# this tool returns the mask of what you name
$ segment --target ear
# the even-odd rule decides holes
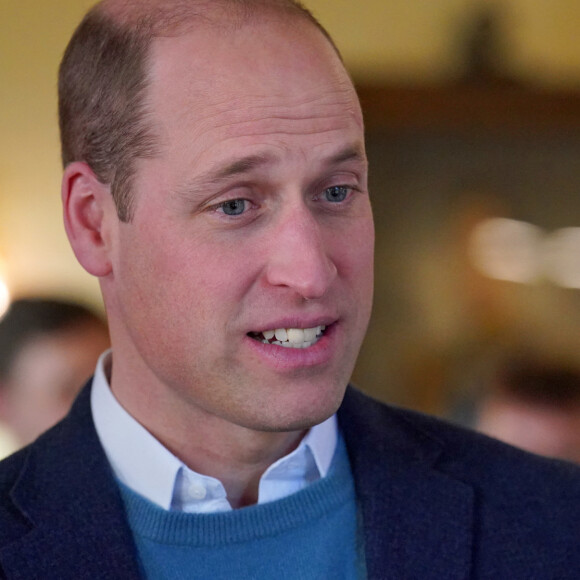
[[[92,275],[99,277],[106,276],[112,272],[111,259],[111,238],[108,226],[111,220],[118,221],[115,207],[109,187],[100,182],[90,167],[85,162],[73,162],[66,167],[63,176],[61,193],[62,197],[64,222],[66,232],[74,253],[80,264]]]

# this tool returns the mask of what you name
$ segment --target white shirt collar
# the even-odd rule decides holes
[[[112,360],[111,351],[107,351],[99,359],[92,384],[91,407],[96,430],[115,475],[122,483],[162,508],[193,512],[227,511],[231,509],[222,484],[217,479],[194,472],[168,450],[126,411],[115,398],[109,386],[107,376]],[[336,417],[334,415],[320,424],[312,427],[296,449],[270,466],[260,479],[258,503],[264,503],[285,497],[305,487],[310,483],[327,475],[337,445],[338,431]]]

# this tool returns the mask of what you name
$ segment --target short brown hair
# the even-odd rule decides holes
[[[75,31],[65,52],[59,71],[59,117],[63,166],[75,161],[86,161],[101,182],[110,186],[119,218],[126,222],[131,220],[133,203],[132,180],[136,159],[156,156],[157,142],[146,104],[147,62],[151,42],[155,37],[179,35],[195,22],[236,25],[247,21],[266,11],[301,17],[318,28],[338,52],[328,33],[305,7],[294,0],[105,0],[91,9]]]

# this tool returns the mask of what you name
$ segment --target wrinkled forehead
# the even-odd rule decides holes
[[[247,98],[254,99],[262,106],[301,103],[321,104],[330,100],[338,100],[360,117],[360,108],[353,84],[334,48],[314,25],[298,20],[286,21],[275,18],[250,21],[234,29],[215,28],[211,25],[198,27],[194,30],[176,37],[156,37],[150,48],[148,66],[149,102],[152,112],[181,107],[185,115],[194,108],[208,105],[221,109],[235,108],[238,103],[248,106]]]

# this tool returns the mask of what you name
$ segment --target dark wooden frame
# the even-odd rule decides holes
[[[580,130],[580,91],[553,91],[527,88],[517,85],[483,84],[455,84],[435,86],[376,86],[358,83],[357,88],[364,111],[367,129],[371,131],[400,129],[450,131],[490,131],[504,133],[568,131],[573,132]]]

